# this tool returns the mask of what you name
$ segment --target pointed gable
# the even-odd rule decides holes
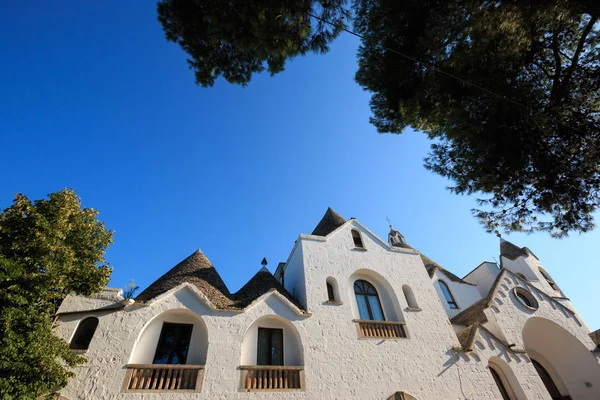
[[[230,295],[229,291],[217,271],[204,254],[199,249],[166,273],[154,282],[139,295],[136,299],[137,301],[146,302],[183,283],[189,283],[195,286],[218,308],[229,308],[231,304]]]
[[[342,217],[330,207],[328,207],[327,211],[312,233],[312,235],[321,236],[326,236],[344,224],[347,221]]]
[[[239,291],[232,295],[234,302],[235,308],[243,309],[249,305],[264,294],[274,290],[278,292],[285,297],[300,310],[305,311],[295,298],[287,291],[267,269],[264,266],[259,272],[252,277]]]

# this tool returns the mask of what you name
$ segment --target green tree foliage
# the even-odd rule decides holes
[[[594,227],[592,214],[598,207],[600,188],[600,40],[598,19],[600,3],[593,0],[482,1],[376,0],[354,0],[353,5],[354,28],[363,38],[358,53],[359,67],[355,80],[371,93],[372,122],[381,133],[402,133],[407,126],[423,131],[434,141],[425,166],[454,182],[451,191],[461,194],[479,194],[481,210],[473,210],[489,232],[499,228],[509,231],[546,231],[559,238],[573,232],[586,232]],[[191,2],[166,0],[159,3],[159,19],[169,39],[180,43],[191,59],[198,83],[212,85],[216,76],[222,74],[231,82],[244,84],[274,56],[281,67],[285,59],[314,49],[302,46],[302,51],[286,53],[272,43],[280,37],[271,32],[285,32],[286,42],[299,43],[305,38],[291,28],[311,21],[330,20],[335,28],[325,42],[335,39],[345,14],[343,1],[298,2],[293,9],[287,1],[272,9],[267,3],[233,0],[226,3],[202,0]],[[284,19],[273,18],[275,14],[294,15]],[[222,59],[214,56],[232,48]],[[271,73],[279,72],[281,68],[269,68]],[[192,46],[199,43],[202,52]],[[260,18],[266,12],[271,17]]]
[[[186,0],[164,0],[158,3],[158,18],[162,25],[168,40],[178,43],[191,58],[187,62],[195,72],[196,82],[204,86],[212,86],[216,78],[221,75],[230,82],[244,85],[248,83],[254,73],[261,72],[266,69],[272,74],[283,71],[286,60],[311,51],[323,53],[328,50],[328,43],[340,34],[344,18],[349,14],[343,7],[344,0],[234,0],[226,2],[215,0],[192,1]],[[323,22],[311,19],[308,14],[313,12],[323,19],[336,22],[334,27]]]
[[[112,241],[112,231],[107,230],[97,218],[98,211],[82,207],[79,197],[70,189],[50,194],[47,199],[32,202],[23,195],[17,195],[12,205],[0,213],[0,399],[35,399],[65,385],[72,373],[68,368],[84,362],[85,358],[72,354],[66,342],[54,336],[51,331],[52,317],[60,301],[70,292],[88,296],[97,292],[107,284],[111,271],[104,258],[105,251]]]

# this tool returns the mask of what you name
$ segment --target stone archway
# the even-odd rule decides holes
[[[600,399],[600,365],[595,358],[582,342],[562,327],[552,321],[539,317],[533,317],[528,320],[523,329],[523,342],[529,356],[533,360],[547,372],[547,376],[539,377],[547,384],[553,383],[560,394],[556,394],[554,389],[547,386],[548,393],[554,392],[552,399]]]
[[[506,392],[506,396],[510,399],[525,399],[527,398],[514,372],[507,362],[501,358],[496,356],[494,356],[489,358],[488,362],[488,366],[493,376],[495,371],[494,380],[499,379]],[[498,380],[496,383],[499,387],[500,390],[500,387]]]

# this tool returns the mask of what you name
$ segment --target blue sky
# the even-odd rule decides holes
[[[143,288],[199,247],[209,257],[233,292],[259,270],[262,257],[267,257],[271,271],[287,257],[299,233],[310,233],[329,205],[346,218],[355,217],[384,239],[388,233],[387,215],[413,246],[458,275],[462,276],[483,261],[498,259],[498,238],[484,232],[469,212],[475,205],[475,198],[451,195],[445,188],[451,183],[425,170],[422,165],[430,144],[424,135],[410,130],[401,135],[379,135],[369,123],[369,96],[355,82],[357,38],[342,34],[327,55],[294,59],[279,76],[257,75],[246,89],[219,80],[213,88],[196,87],[184,53],[175,45],[166,41],[156,17],[154,1],[103,2],[60,1],[5,2],[0,13],[0,89],[0,209],[9,206],[15,193],[22,192],[34,200],[66,187],[74,187],[86,206],[98,209],[102,220],[116,233],[107,257],[114,269],[110,286],[123,287],[132,277]],[[600,255],[600,230],[562,240],[550,239],[546,234],[504,236],[516,244],[530,246],[593,330],[600,328],[600,294],[596,285]]]

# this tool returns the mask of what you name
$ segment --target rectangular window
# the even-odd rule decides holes
[[[262,328],[258,328],[257,362],[257,365],[276,365],[283,366],[283,329]]]
[[[188,324],[164,323],[161,332],[154,358],[153,364],[186,364],[187,357],[188,353],[193,325]]]

